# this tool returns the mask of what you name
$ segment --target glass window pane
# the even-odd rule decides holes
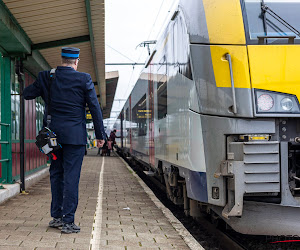
[[[300,5],[300,0],[266,0],[264,1],[269,10],[266,14],[266,27],[264,27],[264,16],[261,4],[263,2],[260,0],[244,0],[245,4],[250,35],[250,39],[255,39],[259,36],[266,36],[264,35],[273,36],[295,36],[300,39],[299,34],[298,34],[289,29],[280,19],[281,18],[286,22],[295,28],[299,31],[300,29],[300,17],[299,13]],[[276,15],[272,14],[275,13]]]

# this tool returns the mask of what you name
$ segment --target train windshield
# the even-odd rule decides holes
[[[280,36],[284,37],[295,36],[298,40],[300,37],[300,0],[244,0],[245,5],[244,14],[245,12],[248,25],[250,39],[256,39],[261,36]]]

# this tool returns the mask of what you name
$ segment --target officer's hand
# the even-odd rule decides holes
[[[98,140],[97,138],[97,147],[99,148],[103,147],[103,146],[105,142],[105,140]]]

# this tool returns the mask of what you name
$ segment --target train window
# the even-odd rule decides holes
[[[300,38],[299,34],[296,30],[300,30],[300,17],[299,13],[300,5],[300,0],[287,0],[283,1],[273,0],[264,0],[264,3],[268,9],[269,8],[267,12],[264,12],[261,0],[244,0],[247,19],[249,31],[250,39],[257,39],[258,36],[296,36],[296,38]],[[288,40],[281,39],[279,40],[283,42]],[[275,39],[268,39],[269,42],[273,40]],[[264,21],[264,15],[266,19]],[[281,18],[284,22],[279,19]]]
[[[16,74],[12,85],[11,94],[11,101],[12,123],[11,130],[12,136],[12,140],[18,140],[19,138],[19,131],[20,111],[20,87],[17,76]]]
[[[147,132],[147,118],[150,118],[151,113],[146,107],[146,93],[138,102],[134,107],[132,110],[132,136],[134,137],[141,136],[145,136]]]
[[[127,108],[125,114],[125,120],[128,121],[129,121],[129,108]]]
[[[172,22],[169,28],[169,32],[165,41],[165,47],[164,52],[168,67],[173,66],[175,64],[174,51],[174,35],[173,33],[174,29],[174,25]]]
[[[42,129],[43,125],[43,120],[44,106],[44,102],[41,97],[37,97],[39,98],[36,98],[36,134],[37,132],[36,136],[38,134],[38,130],[39,131]]]
[[[166,59],[164,56],[159,63],[157,79],[157,101],[158,119],[162,119],[166,117],[167,113],[167,68]]]
[[[189,51],[189,38],[188,36],[186,27],[182,17],[180,16],[179,15],[174,26],[174,52],[176,60],[175,64],[178,68],[178,72],[183,75],[192,80],[191,66],[190,62]]]
[[[129,113],[129,108],[127,108],[125,112],[125,116],[124,121],[125,119],[125,124],[124,129],[126,129],[126,134],[127,134],[125,142],[125,146],[129,143],[130,137],[130,129],[129,131],[130,127],[129,129],[130,125],[129,127],[130,122]]]

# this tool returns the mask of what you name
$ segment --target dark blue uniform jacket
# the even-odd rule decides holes
[[[88,104],[93,119],[96,137],[98,139],[104,139],[105,132],[104,130],[101,110],[97,98],[93,82],[90,75],[86,73],[79,72],[71,67],[59,66],[56,70],[56,78],[53,82],[51,88],[51,109],[50,113],[52,118],[51,120],[50,129],[56,133],[59,143],[63,144],[84,145],[87,143],[86,123],[86,104]],[[44,126],[46,126],[46,113],[48,102],[49,71],[44,71],[39,73],[37,80],[31,85],[25,88],[23,94],[24,98],[28,100],[41,96],[45,102],[46,105],[44,117]]]

